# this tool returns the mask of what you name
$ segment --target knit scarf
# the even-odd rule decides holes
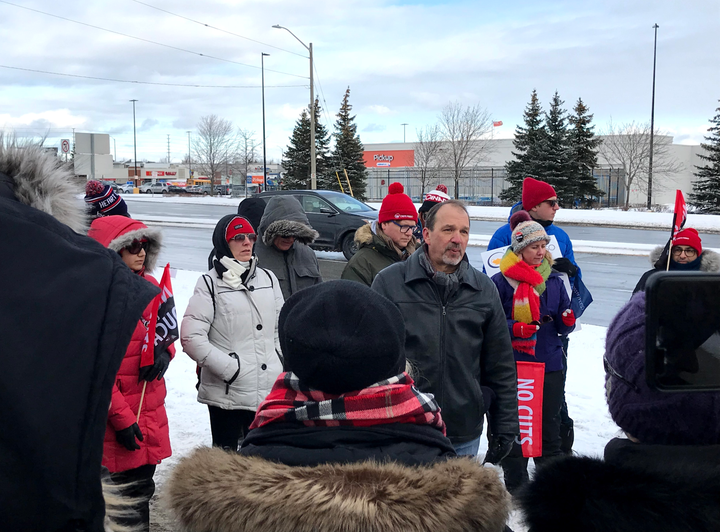
[[[546,281],[552,270],[549,260],[545,257],[539,266],[533,267],[525,262],[509,248],[500,262],[500,271],[514,288],[512,314],[512,319],[519,322],[527,323],[540,322],[540,304],[539,297],[546,289]],[[513,348],[517,351],[535,356],[535,348],[537,340],[537,334],[533,334],[530,338],[525,339],[513,337],[512,342]]]
[[[239,261],[230,257],[224,256],[219,261],[227,270],[222,275],[222,280],[231,287],[236,290],[241,286],[243,281],[242,276],[250,267],[250,261],[244,262]]]
[[[302,385],[297,376],[290,372],[286,372],[279,375],[270,393],[258,407],[255,419],[249,428],[253,429],[275,422],[301,422],[307,426],[369,426],[393,423],[405,423],[430,426],[447,433],[440,412],[440,408],[432,394],[421,393],[415,386],[412,379],[406,372],[374,384],[364,389],[339,395],[328,394]]]

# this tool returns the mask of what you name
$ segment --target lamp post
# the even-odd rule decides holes
[[[135,103],[139,100],[133,99],[129,101],[131,101],[133,105],[133,124],[134,146],[134,176],[135,186],[138,186],[138,171],[137,167],[136,132],[136,124]]]
[[[410,124],[406,123],[403,123],[401,124],[403,127],[403,143],[407,142],[406,141],[406,135],[405,137],[406,130],[406,126]]]
[[[652,94],[651,113],[651,126],[649,148],[650,151],[649,156],[648,181],[648,188],[647,207],[650,211],[652,200],[652,176],[653,154],[654,128],[654,111],[655,89],[656,56],[657,32],[658,26],[656,23],[653,27],[655,36],[654,37],[653,68]]]
[[[192,172],[192,168],[191,147],[191,141],[190,139],[191,131],[187,131],[188,139],[188,154],[189,174],[189,179],[193,179]]]
[[[271,26],[276,29],[283,29],[287,31],[307,49],[309,53],[310,75],[310,130],[311,128],[310,135],[311,179],[311,189],[317,189],[316,162],[315,129],[315,104],[313,78],[313,50],[312,43],[309,43],[309,46],[302,41],[291,31],[287,28],[276,24],[276,25]]]
[[[266,154],[266,140],[265,117],[264,87],[264,57],[270,55],[266,53],[261,53],[261,65],[262,87],[262,120],[263,142],[263,191],[267,191],[267,177]]]

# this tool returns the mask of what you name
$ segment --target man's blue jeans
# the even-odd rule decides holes
[[[477,457],[479,450],[481,437],[479,437],[470,441],[458,444],[454,444],[455,450],[458,456],[470,456]]]

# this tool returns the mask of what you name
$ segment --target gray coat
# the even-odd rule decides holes
[[[255,245],[255,252],[262,267],[271,270],[277,277],[285,300],[299,290],[322,282],[316,255],[309,245],[318,237],[318,233],[312,229],[300,203],[294,196],[274,196],[268,203],[258,227],[258,234],[262,236]],[[295,242],[289,250],[284,252],[277,249],[272,243],[277,236],[284,237],[295,237]]]
[[[518,434],[517,387],[515,364],[505,314],[496,287],[488,277],[469,265],[460,279],[459,287],[445,303],[440,297],[441,289],[430,277],[420,262],[420,255],[426,252],[421,248],[407,260],[390,266],[379,273],[372,284],[372,288],[394,302],[403,314],[406,328],[406,357],[416,368],[415,381],[422,391],[432,393],[442,408],[442,415],[447,427],[447,435],[454,444],[470,441],[481,435],[485,410],[481,385],[491,388],[497,396],[490,407],[490,420],[492,433]]]

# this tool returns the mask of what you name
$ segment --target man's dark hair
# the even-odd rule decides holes
[[[435,221],[438,211],[442,208],[446,206],[453,206],[462,209],[468,217],[468,221],[470,219],[469,214],[464,202],[454,199],[453,199],[437,204],[430,209],[427,214],[425,220],[425,225],[430,231],[434,230]]]

